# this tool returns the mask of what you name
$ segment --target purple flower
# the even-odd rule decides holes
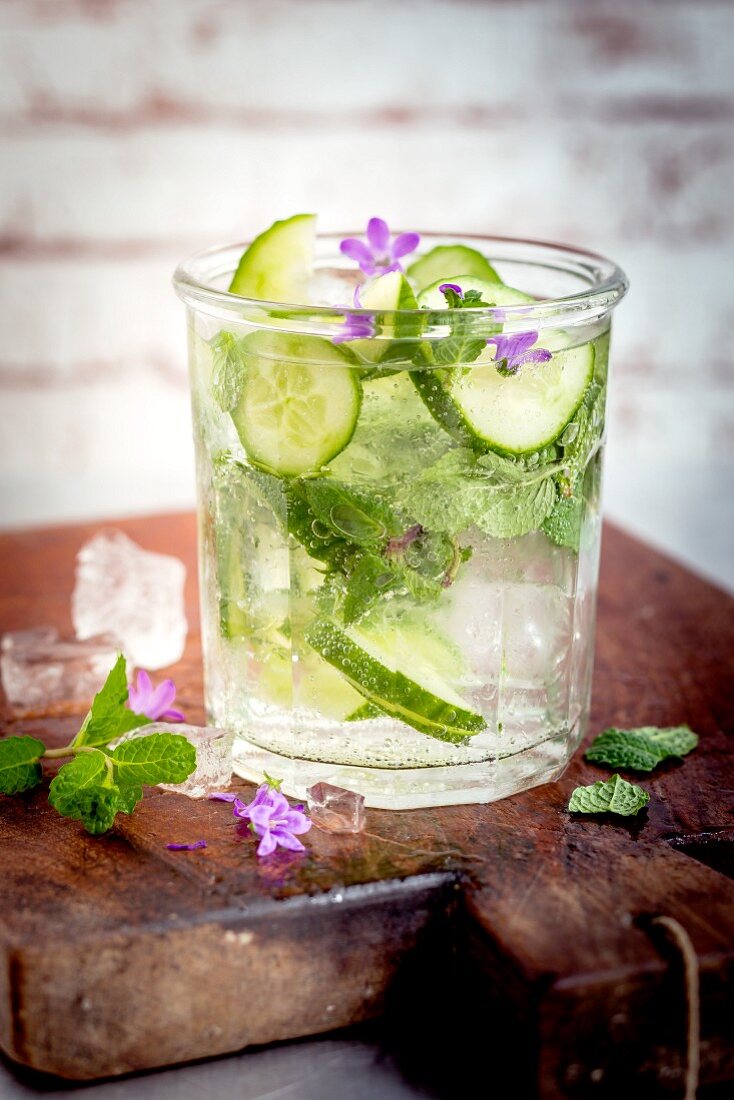
[[[184,714],[177,710],[169,709],[176,696],[176,687],[171,679],[164,680],[154,689],[149,674],[143,670],[139,670],[137,674],[137,682],[129,684],[128,706],[134,713],[146,716],[154,721],[161,720],[175,722],[184,721]]]
[[[340,327],[340,332],[331,339],[334,344],[338,344],[356,339],[369,338],[375,336],[375,328],[374,315],[370,313],[358,314],[347,313],[345,322]],[[363,308],[360,298],[360,287],[356,285],[353,297],[353,306],[357,309]],[[344,305],[345,310],[351,308]]]
[[[452,291],[457,297],[462,298],[464,297],[464,293],[462,289],[458,284],[448,283],[443,283],[438,288],[439,291],[445,295],[447,291]]]
[[[190,851],[207,848],[207,844],[206,840],[202,839],[195,842],[189,843],[172,843],[166,844],[166,849],[173,851]]]
[[[539,363],[549,361],[552,357],[551,352],[543,348],[530,349],[537,340],[539,335],[536,330],[524,333],[494,336],[487,339],[487,345],[495,345],[495,350],[494,362],[499,372],[504,375],[516,375],[525,363],[535,362]]]
[[[403,270],[400,259],[415,250],[420,242],[420,235],[416,233],[402,233],[391,239],[389,227],[383,219],[373,217],[369,220],[366,231],[366,242],[356,238],[347,238],[340,243],[341,252],[358,263],[362,271],[369,276],[373,276]]]
[[[304,812],[303,804],[292,809],[285,797],[266,782],[259,787],[253,800],[248,805],[238,798],[233,802],[233,815],[241,821],[249,821],[252,831],[261,838],[257,851],[258,858],[272,854],[278,845],[292,851],[299,852],[304,850],[303,844],[297,839],[297,835],[305,833],[311,828],[312,823]]]

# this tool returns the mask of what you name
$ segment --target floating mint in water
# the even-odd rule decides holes
[[[616,774],[608,781],[599,781],[591,785],[578,787],[573,791],[568,806],[569,812],[588,813],[614,813],[621,816],[635,816],[650,800],[650,794],[639,786],[629,783]]]

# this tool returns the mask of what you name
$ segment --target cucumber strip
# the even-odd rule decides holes
[[[501,281],[495,270],[484,255],[475,249],[462,245],[444,245],[435,247],[425,255],[413,262],[407,270],[407,275],[418,291],[436,282],[454,281],[454,272],[461,272],[487,281],[496,282]]]
[[[306,301],[307,283],[312,270],[316,223],[316,215],[301,214],[275,223],[256,238],[244,252],[229,287],[229,293],[268,301],[292,303]]]
[[[332,620],[323,619],[311,624],[306,633],[306,640],[327,661],[340,671],[350,684],[381,711],[402,721],[418,731],[444,741],[460,744],[486,727],[483,716],[469,709],[466,703],[425,660],[421,661],[412,649],[413,643],[421,636],[418,630],[402,631],[395,627],[388,633],[351,627],[345,630]],[[404,672],[400,665],[411,671]],[[433,638],[434,645],[441,645]]]
[[[344,352],[320,337],[259,331],[245,338],[241,344],[243,367],[240,394],[231,415],[243,446],[254,464],[280,476],[294,476],[318,470],[344,449],[356,428],[361,402],[361,389],[356,372],[350,365]]]

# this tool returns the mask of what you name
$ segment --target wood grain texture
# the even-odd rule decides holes
[[[669,764],[645,782],[654,796],[643,818],[617,822],[567,816],[569,790],[602,774],[577,757],[559,782],[492,805],[394,813],[369,810],[366,835],[340,838],[312,829],[308,854],[258,863],[252,845],[234,832],[227,806],[151,790],[132,818],[119,817],[114,832],[99,840],[49,811],[43,790],[0,803],[3,909],[0,927],[0,1046],[18,1062],[67,1077],[87,1079],[236,1050],[252,1044],[316,1033],[386,1013],[400,1046],[413,1027],[424,1061],[432,1027],[436,1046],[462,1042],[462,1066],[493,1044],[492,1074],[508,1073],[541,1098],[605,1096],[643,1086],[652,1096],[679,1092],[685,1063],[685,999],[679,961],[645,924],[655,914],[671,915],[686,928],[700,961],[702,998],[702,1081],[734,1080],[734,768],[731,745],[733,600],[616,530],[607,528],[604,544],[592,732],[607,724],[690,723],[701,735],[701,747],[682,764]],[[9,629],[49,622],[68,630],[74,554],[93,526],[19,533],[0,538],[0,626]],[[188,564],[187,609],[192,629],[184,659],[174,672],[190,720],[202,719],[193,517],[184,515],[119,523],[142,546],[179,555]],[[59,744],[75,729],[75,715],[26,720],[21,727]],[[209,847],[197,853],[168,853],[165,843],[203,838]]]

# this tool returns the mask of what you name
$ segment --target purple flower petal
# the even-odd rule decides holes
[[[523,364],[529,362],[546,362],[552,358],[552,354],[546,349],[538,348],[530,350],[533,344],[537,341],[539,333],[535,331],[529,332],[495,336],[487,339],[487,345],[494,345],[496,350],[493,360],[497,365],[497,369],[504,373],[517,374]]]
[[[304,845],[298,840],[288,831],[280,828],[272,829],[271,834],[277,844],[286,849],[292,851],[304,851]]]
[[[243,800],[236,796],[233,802],[233,817],[249,820],[250,812],[250,807]]]
[[[207,796],[209,800],[221,801],[231,803],[236,801],[238,797],[235,793],[223,792],[212,792]]]
[[[174,709],[163,712],[160,716],[160,718],[165,721],[172,722],[182,722],[186,719],[183,713]]]
[[[390,242],[390,232],[387,223],[381,218],[373,217],[368,222],[366,232],[367,239],[374,252],[382,254],[387,252]]]
[[[372,252],[364,242],[355,238],[349,238],[342,240],[340,246],[340,251],[345,255],[359,263],[360,265],[364,263],[371,264],[373,260]]]
[[[309,831],[313,823],[308,819],[304,813],[295,809],[293,809],[284,815],[281,820],[284,828],[290,832],[296,834],[301,834]]]
[[[264,832],[257,849],[257,855],[261,858],[271,854],[275,851],[277,844],[276,838],[269,832]]]
[[[448,290],[452,291],[459,296],[463,298],[464,294],[462,288],[458,284],[450,283],[443,283],[437,289],[442,293]]]
[[[552,353],[546,349],[539,348],[526,353],[523,358],[523,362],[546,362],[552,359]]]
[[[412,252],[418,247],[421,239],[419,233],[410,232],[399,234],[395,239],[392,245],[391,252],[394,259],[400,258]]]
[[[173,680],[167,679],[162,681],[152,693],[150,703],[151,709],[153,709],[159,714],[168,709],[175,698],[176,690]]]
[[[166,844],[166,849],[173,851],[191,851],[206,848],[207,844],[206,840],[202,839],[192,843],[170,843]]]
[[[271,807],[266,805],[250,806],[249,811],[249,817],[256,829],[260,829],[267,830],[270,826],[271,821],[273,814]]]
[[[142,694],[147,695],[151,693],[152,689],[152,681],[147,671],[140,669],[137,674],[137,690]]]

